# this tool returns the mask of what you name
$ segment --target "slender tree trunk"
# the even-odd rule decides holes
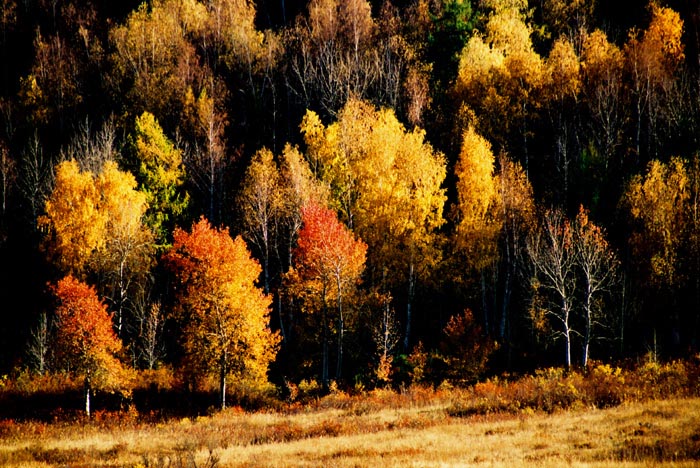
[[[572,364],[571,355],[571,338],[569,322],[569,316],[570,314],[568,305],[564,303],[563,307],[564,323],[565,347],[565,363],[567,368],[571,368],[571,362]]]
[[[491,332],[488,307],[487,303],[486,294],[487,296],[486,287],[486,283],[484,270],[482,268],[481,273],[481,288],[482,304],[484,319],[484,330],[490,334]]]
[[[338,344],[337,359],[336,376],[336,380],[340,381],[342,370],[343,350],[344,328],[344,322],[342,302],[342,291],[341,286],[340,275],[338,275],[336,279],[337,279],[337,292],[338,296],[337,300],[338,314]]]
[[[88,371],[86,376],[84,385],[85,385],[84,389],[85,393],[85,410],[88,420],[91,416],[91,383],[90,372]]]
[[[410,340],[411,336],[412,308],[412,303],[414,298],[415,292],[415,278],[414,265],[412,260],[409,266],[408,289],[407,311],[405,332],[404,343],[404,351],[408,352],[409,348]]]
[[[590,281],[588,281],[586,287],[585,310],[585,327],[583,343],[583,349],[582,364],[584,368],[587,366],[589,355],[589,351],[591,336],[592,319],[592,315],[591,306],[592,308],[591,299],[592,294],[591,290]]]
[[[322,383],[323,389],[327,391],[329,387],[329,333],[327,308],[326,285],[324,284],[322,292]]]
[[[227,380],[227,353],[223,352],[221,357],[220,368],[220,406],[221,410],[226,409],[226,402]]]
[[[511,261],[512,263],[510,248],[510,243],[506,236],[506,244],[505,248],[506,258],[505,275],[501,308],[501,317],[499,325],[499,334],[498,332],[499,339],[503,341],[505,336],[508,314],[509,305],[512,287],[511,282],[511,268],[512,270]]]

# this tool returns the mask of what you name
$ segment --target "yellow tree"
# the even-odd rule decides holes
[[[458,202],[456,206],[456,245],[467,254],[469,263],[475,270],[479,271],[492,262],[496,252],[495,243],[499,228],[497,221],[494,217],[496,213],[495,206],[497,202],[497,189],[494,173],[494,166],[495,160],[490,144],[471,127],[463,133],[462,148],[455,169]]]
[[[264,291],[267,295],[270,291],[270,257],[276,241],[275,237],[279,220],[282,202],[278,167],[270,150],[263,148],[254,155],[245,175],[241,192],[238,197],[238,201],[242,214],[245,236],[251,243],[257,247],[262,263]]]
[[[173,245],[164,258],[166,263],[176,276],[178,285],[177,296],[178,319],[181,326],[181,342],[185,352],[186,369],[195,377],[204,377],[213,371],[218,372],[221,409],[226,407],[227,378],[231,376],[254,385],[266,383],[268,366],[275,356],[280,337],[269,329],[269,308],[272,300],[256,285],[260,271],[260,264],[251,257],[241,236],[232,239],[227,228],[213,229],[206,218],[194,223],[189,232],[179,229],[175,229]]]
[[[425,142],[425,134],[422,129],[406,130],[390,109],[378,110],[366,102],[350,99],[339,114],[337,122],[325,127],[315,113],[308,111],[302,123],[302,132],[306,141],[311,168],[319,178],[330,186],[332,199],[345,222],[369,245],[370,275],[383,287],[407,285],[407,303],[404,339],[404,346],[408,347],[411,336],[412,310],[417,278],[428,273],[429,267],[438,261],[437,230],[444,222],[442,214],[446,197],[442,185],[446,172],[444,156]]]
[[[625,56],[633,87],[636,116],[636,153],[640,156],[641,134],[644,119],[648,124],[649,156],[655,158],[658,145],[658,126],[665,102],[673,91],[677,80],[676,73],[684,61],[683,22],[678,13],[666,7],[659,6],[656,2],[650,3],[651,19],[649,26],[645,31],[632,31],[629,41],[625,46]]]
[[[111,59],[115,92],[125,98],[133,113],[139,113],[148,108],[161,118],[173,123],[178,122],[183,98],[188,87],[199,89],[195,81],[201,74],[195,47],[189,39],[201,34],[207,19],[206,6],[195,0],[156,0],[142,5],[129,15],[124,24],[114,26],[110,31],[110,42],[113,48]]]
[[[470,126],[463,134],[461,151],[455,167],[456,184],[458,201],[454,208],[455,224],[455,248],[465,255],[469,270],[481,276],[482,305],[486,330],[490,330],[489,316],[486,297],[486,283],[485,270],[489,267],[493,268],[498,259],[498,237],[501,227],[499,212],[496,207],[499,200],[494,172],[495,159],[489,143]]]
[[[145,194],[137,190],[137,184],[133,174],[119,170],[116,163],[108,161],[94,182],[100,195],[99,209],[106,219],[104,248],[97,255],[95,261],[97,270],[104,278],[113,291],[111,295],[115,304],[118,334],[122,337],[122,332],[125,308],[129,307],[131,298],[129,294],[134,288],[143,288],[147,274],[152,266],[155,240],[152,231],[144,225],[144,218],[148,206]]]
[[[690,198],[690,181],[685,165],[681,159],[673,158],[668,164],[654,160],[649,163],[646,175],[637,175],[632,178],[623,197],[622,204],[628,209],[636,227],[630,237],[634,257],[638,262],[644,275],[648,277],[653,285],[672,287],[679,282],[679,252],[687,226],[688,206]]]
[[[596,148],[603,160],[606,170],[619,145],[623,127],[626,120],[624,100],[624,82],[622,78],[624,62],[623,52],[614,44],[609,42],[604,32],[597,30],[585,36],[584,40],[581,61],[583,92],[587,106],[592,118],[592,135]]]
[[[469,108],[474,110],[479,118],[479,131],[491,141],[498,144],[500,150],[511,148],[511,153],[521,150],[527,172],[529,166],[528,143],[529,132],[527,124],[532,112],[537,108],[539,100],[537,96],[543,84],[543,61],[533,48],[531,38],[531,28],[527,21],[527,2],[492,0],[484,5],[492,10],[486,23],[484,34],[474,34],[461,52],[455,90],[458,97]]]
[[[107,213],[99,209],[100,195],[94,182],[94,175],[89,172],[81,172],[76,160],[69,160],[58,165],[56,169],[56,179],[54,189],[45,204],[46,215],[39,218],[39,225],[46,233],[44,244],[49,256],[62,271],[81,277],[85,276],[94,254],[104,248],[106,240]]]

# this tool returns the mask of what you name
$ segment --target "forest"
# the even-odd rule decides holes
[[[696,1],[593,2],[581,0],[331,0],[290,1],[208,0],[0,0],[0,197],[0,374],[11,380],[23,375],[72,375],[85,383],[87,412],[92,390],[114,388],[143,370],[172,369],[186,388],[213,385],[224,408],[231,389],[272,384],[283,391],[314,381],[322,388],[403,386],[415,382],[471,384],[488,374],[533,372],[543,367],[585,368],[591,363],[686,358],[697,353],[700,323],[700,4]]]

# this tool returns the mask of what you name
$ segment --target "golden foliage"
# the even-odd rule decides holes
[[[649,273],[652,281],[657,285],[674,285],[678,280],[678,253],[687,225],[687,206],[690,196],[689,178],[685,165],[681,159],[675,157],[668,163],[650,161],[646,176],[637,175],[630,180],[622,202],[638,225],[630,237],[635,256]]]
[[[175,232],[173,245],[166,255],[166,262],[178,279],[178,319],[182,329],[181,341],[185,350],[187,371],[196,377],[218,371],[224,380],[229,374],[253,384],[266,382],[268,366],[275,356],[280,337],[269,329],[269,309],[272,299],[263,293],[256,285],[260,271],[260,264],[252,258],[241,236],[231,239],[227,229],[213,229],[203,217],[199,222],[194,223],[189,233],[178,228]]]

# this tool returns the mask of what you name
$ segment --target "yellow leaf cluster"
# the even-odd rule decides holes
[[[136,181],[130,173],[120,171],[115,162],[107,161],[99,175],[81,171],[76,160],[67,160],[57,166],[55,187],[45,205],[46,215],[39,218],[39,225],[46,233],[44,244],[50,256],[62,271],[83,277],[88,271],[108,269],[115,257],[123,260],[125,256],[137,254],[142,267],[147,268],[152,235],[141,223],[147,207],[145,195],[136,190]]]

